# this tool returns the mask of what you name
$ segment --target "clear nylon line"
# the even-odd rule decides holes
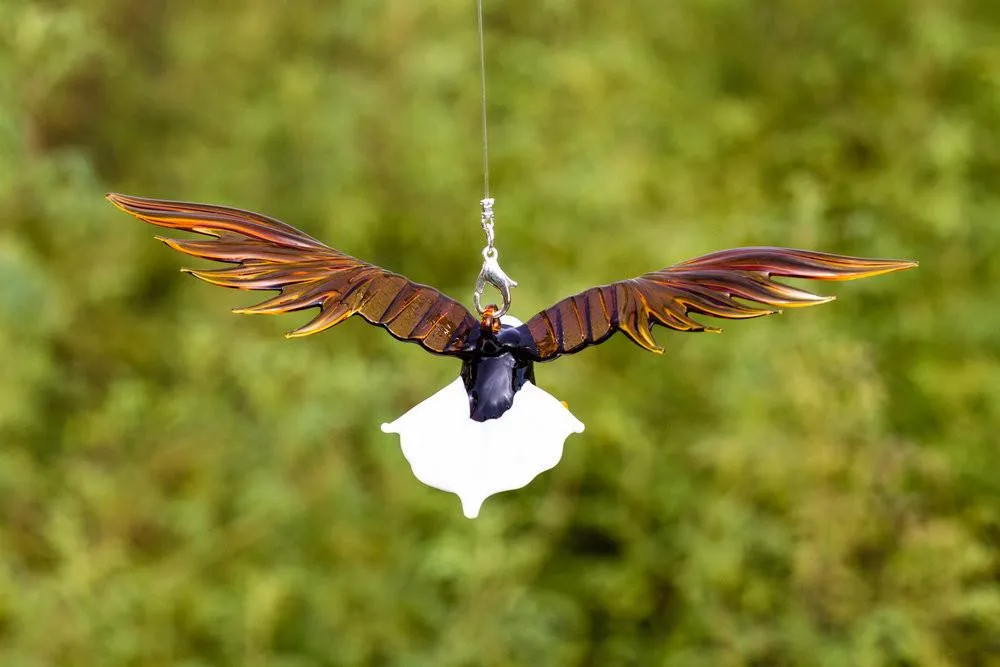
[[[481,211],[481,223],[488,243],[483,250],[483,264],[478,277],[473,295],[476,308],[481,315],[488,315],[498,321],[510,308],[510,289],[518,285],[501,268],[498,261],[499,253],[495,247],[494,221],[494,200],[490,195],[488,141],[485,48],[483,9],[483,0],[477,0],[477,17],[480,59],[483,178],[484,198],[480,201]],[[496,310],[482,305],[481,298],[487,283],[499,291],[503,301],[502,306]]]
[[[487,123],[486,67],[485,62],[483,0],[477,0],[477,8],[478,30],[480,57],[481,97],[482,146],[483,160],[484,190],[484,199],[490,198],[489,176],[488,134]]]

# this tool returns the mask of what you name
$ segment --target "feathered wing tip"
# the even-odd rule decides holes
[[[212,270],[184,270],[204,281],[219,286],[247,290],[273,290],[279,293],[257,305],[234,310],[243,314],[276,314],[318,307],[318,315],[287,335],[291,337],[307,336],[327,329],[356,314],[388,331],[399,340],[418,343],[426,350],[440,354],[459,354],[469,350],[479,331],[479,322],[465,307],[431,287],[412,282],[400,275],[362,261],[331,248],[284,222],[255,213],[223,206],[141,198],[111,193],[106,198],[121,210],[141,220],[162,227],[204,234],[210,239],[189,239],[157,238],[176,251],[202,259],[229,263],[235,266]]]
[[[824,280],[852,280],[916,267],[914,261],[861,258],[809,251],[771,247],[749,247],[716,252],[632,279],[594,288],[563,300],[528,320],[524,328],[534,345],[533,358],[538,361],[552,359],[562,354],[573,353],[605,340],[616,331],[621,331],[635,343],[652,352],[662,353],[651,332],[654,324],[680,331],[720,331],[691,318],[692,313],[727,319],[747,319],[773,314],[784,308],[816,305],[834,300],[773,279],[779,277]]]
[[[279,220],[245,210],[223,206],[139,197],[115,193],[106,193],[105,198],[120,210],[144,221],[161,227],[194,232],[218,238],[228,231],[260,241],[291,248],[314,248],[327,247],[318,240]],[[205,241],[195,241],[195,248],[200,244],[213,243]],[[192,251],[193,256],[202,256]],[[216,259],[215,255],[207,258]]]
[[[748,247],[719,251],[686,261],[667,269],[680,271],[690,268],[700,267],[704,268],[713,267],[724,269],[757,272],[764,275],[820,280],[843,281],[875,276],[916,267],[919,262],[908,260],[862,258],[843,255],[785,248],[761,246],[757,247]]]

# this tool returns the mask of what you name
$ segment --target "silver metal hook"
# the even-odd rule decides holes
[[[476,282],[474,294],[474,302],[479,315],[485,314],[485,309],[480,301],[487,283],[494,287],[501,295],[503,303],[499,311],[495,313],[494,317],[499,318],[508,312],[511,301],[510,288],[517,286],[517,282],[510,278],[501,268],[498,261],[499,252],[494,247],[488,247],[483,250],[484,261]]]

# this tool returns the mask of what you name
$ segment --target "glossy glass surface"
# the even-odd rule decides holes
[[[429,351],[441,354],[456,354],[467,350],[479,331],[479,323],[464,306],[432,288],[340,252],[281,221],[255,213],[227,207],[108,194],[108,199],[118,208],[146,222],[163,227],[199,233],[213,238],[206,240],[185,240],[157,237],[171,248],[195,257],[235,264],[232,268],[188,272],[205,281],[219,286],[251,290],[276,290],[279,294],[257,305],[233,311],[246,314],[277,314],[316,307],[320,311],[313,319],[286,335],[296,337],[319,333],[356,314],[371,323],[383,327],[400,340],[417,343]]]
[[[719,331],[690,317],[692,313],[727,319],[745,319],[778,313],[781,308],[809,306],[827,302],[835,297],[825,297],[773,280],[778,277],[824,280],[852,280],[915,267],[916,262],[884,259],[870,259],[775,247],[746,247],[716,252],[631,279],[593,288],[562,300],[529,319],[524,326],[534,344],[533,359],[544,360],[579,351],[590,345],[600,343],[617,330],[645,349],[658,353],[664,351],[653,338],[652,326],[656,324],[679,331]]]

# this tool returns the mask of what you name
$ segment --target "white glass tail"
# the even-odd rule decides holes
[[[484,500],[494,494],[523,487],[539,474],[554,467],[561,458],[565,440],[570,434],[583,432],[584,426],[566,407],[550,394],[528,382],[515,394],[512,407],[498,418],[480,422],[469,418],[469,400],[462,378],[456,380],[416,406],[391,423],[382,425],[383,432],[400,434],[401,449],[418,480],[432,487],[459,495],[465,517],[476,518]]]

